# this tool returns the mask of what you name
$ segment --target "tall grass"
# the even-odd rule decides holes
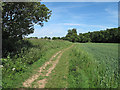
[[[2,72],[3,79],[2,77],[2,84],[3,88],[9,88],[22,87],[22,82],[26,79],[30,77],[33,73],[36,73],[32,70],[34,70],[41,66],[45,61],[49,60],[49,59],[52,55],[53,54],[59,50],[67,47],[71,45],[71,43],[67,41],[59,41],[47,40],[36,39],[32,40],[28,40],[28,42],[30,42],[32,46],[29,48],[26,47],[30,45],[25,44],[27,45],[25,46],[26,45],[21,45],[23,46],[20,53],[18,53],[13,57],[11,58],[9,55],[7,58],[3,58],[2,61],[3,65]]]
[[[68,77],[69,72],[68,74],[69,70],[69,56],[68,58],[70,51],[71,48],[69,49],[63,53],[58,63],[55,68],[50,75],[47,81],[47,85],[46,83],[45,88],[69,88],[68,85],[68,81],[67,83],[68,79],[67,81]]]
[[[70,89],[71,88],[104,88],[110,88],[110,87],[114,88],[118,87],[119,78],[118,73],[118,51],[117,44],[98,44],[88,43],[86,44],[76,44],[76,46],[75,47],[71,49],[69,56],[69,77],[68,75],[69,79],[68,81]]]
[[[48,78],[48,82],[45,87],[51,88],[49,87],[58,88],[63,88],[61,87],[67,88],[65,87],[72,88],[115,88],[119,86],[119,80],[120,80],[118,72],[118,44],[112,44],[106,43],[108,44],[98,43],[75,43],[74,47],[70,48],[68,51],[64,52],[59,62],[56,67],[51,74],[50,78]],[[62,49],[65,48],[69,47],[72,43],[65,41],[59,41],[47,40],[36,39],[32,40],[27,40],[31,43],[31,47],[27,48],[27,44],[22,47],[21,51],[22,52],[15,55],[12,59],[9,55],[7,58],[2,58],[3,64],[2,70],[3,76],[3,83],[2,81],[3,88],[8,88],[23,87],[22,82],[29,78],[32,74],[36,73],[37,69],[48,60],[53,54]]]

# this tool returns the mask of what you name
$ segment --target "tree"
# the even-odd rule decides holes
[[[61,37],[61,40],[66,40],[66,37]]]
[[[50,40],[52,38],[45,36],[44,39],[46,39]]]
[[[43,39],[43,37],[40,38]]]
[[[57,38],[56,37],[52,37],[52,40],[56,40]]]
[[[5,54],[5,52],[11,52],[15,51],[15,53],[18,49],[18,41],[22,41],[22,38],[26,35],[28,35],[34,32],[34,25],[37,24],[41,26],[43,26],[44,22],[47,22],[49,19],[51,15],[51,11],[43,4],[42,4],[39,2],[3,2],[2,5],[3,5],[2,16],[3,21],[2,24],[2,43],[3,49],[2,47],[3,53],[3,57]]]
[[[3,34],[3,39],[13,38],[17,38],[22,39],[23,36],[26,35],[27,35],[34,32],[34,24],[39,24],[37,25],[43,26],[43,23],[44,21],[47,22],[51,15],[51,11],[43,4],[42,4],[39,2],[4,2],[3,5],[4,3],[2,15],[3,21],[2,28],[3,26],[2,30]]]
[[[58,37],[56,38],[60,40],[62,38]]]
[[[116,28],[113,28],[104,30],[91,32],[85,33],[81,34],[83,33],[79,33],[79,35],[77,35],[77,33],[76,29],[68,30],[68,32],[66,36],[67,37],[62,38],[63,40],[67,40],[73,42],[80,42],[84,43],[88,42],[103,43],[120,43],[120,27]]]
[[[52,40],[50,39],[52,38],[48,37],[49,40]]]
[[[66,36],[66,39],[72,42],[77,42],[78,40],[77,32],[76,29],[73,28],[71,31],[69,28],[68,33]]]
[[[47,35],[46,37],[45,35],[44,39],[48,39]]]

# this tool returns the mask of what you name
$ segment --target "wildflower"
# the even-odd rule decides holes
[[[15,69],[16,68],[11,69],[14,71]]]
[[[4,65],[0,65],[0,68],[4,67],[2,66]]]

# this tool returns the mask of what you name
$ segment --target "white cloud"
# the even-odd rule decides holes
[[[60,37],[66,35],[67,32],[65,31],[64,27],[60,24],[52,24],[48,25],[45,25],[45,26],[41,28],[41,27],[36,25],[34,33],[29,35],[28,37],[43,37],[47,36],[50,37],[54,37],[55,35],[55,37],[59,36]]]
[[[73,26],[79,26],[86,27],[90,27],[103,28],[111,28],[111,27],[100,25],[92,25],[84,24],[80,24],[68,23],[64,23],[64,25]]]
[[[58,23],[60,24],[55,24],[45,25],[45,26],[41,28],[41,27],[36,25],[35,27],[35,31],[32,35],[31,33],[29,36],[26,37],[46,37],[44,36],[53,37],[61,37],[66,35],[68,30],[74,28],[78,29],[77,30],[78,35],[80,33],[85,33],[90,31],[105,30],[107,28],[112,28],[114,27],[100,25],[96,25],[82,24],[67,23]]]
[[[64,23],[64,25],[75,26],[80,26],[82,24],[78,24],[68,23]]]

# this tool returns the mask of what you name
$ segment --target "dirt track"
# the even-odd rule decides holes
[[[45,62],[45,64],[39,68],[39,70],[37,74],[35,74],[24,82],[23,81],[23,86],[26,87],[32,87],[32,85],[31,84],[41,76],[47,76],[48,77],[52,71],[56,66],[60,59],[63,53],[64,52],[73,46],[73,45],[65,49],[61,50],[52,56],[49,61]],[[44,79],[37,81],[37,84],[36,82],[37,85],[34,85],[34,88],[45,88],[45,84],[47,83],[47,78],[44,78]],[[49,64],[50,66],[49,68],[48,66]],[[48,67],[48,69],[46,68]],[[56,60],[53,60],[54,59]]]

